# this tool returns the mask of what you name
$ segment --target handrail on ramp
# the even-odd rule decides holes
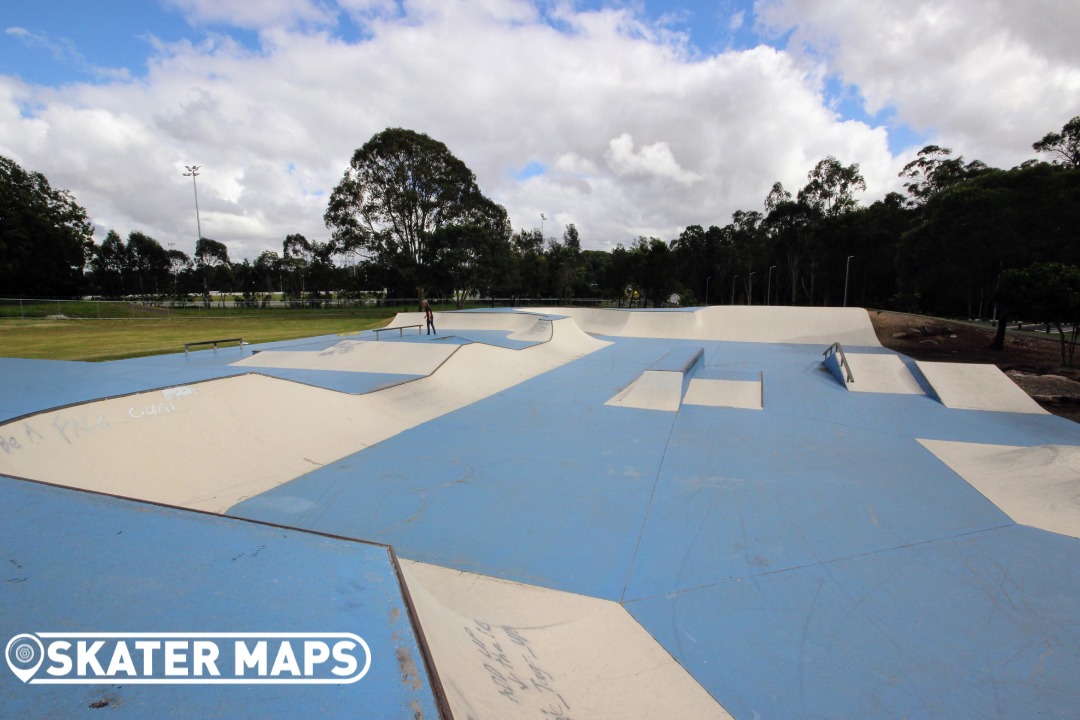
[[[838,354],[839,358],[839,365],[846,370],[846,383],[854,383],[854,377],[841,344],[837,341],[823,352],[823,356],[827,358],[834,354]]]
[[[399,337],[403,337],[403,330],[407,328],[417,328],[418,334],[422,334],[423,330],[422,331],[423,326],[419,324],[412,325],[394,326],[374,329],[374,333],[377,341],[380,339],[379,334],[382,332],[397,329],[399,330]]]
[[[239,343],[239,347],[242,349],[245,344],[242,338],[233,338],[212,340],[187,343],[184,344],[185,357],[188,357],[190,347],[204,345],[212,345],[215,353],[216,353],[219,343],[230,343],[235,342]]]

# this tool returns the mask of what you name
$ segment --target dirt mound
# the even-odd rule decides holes
[[[989,349],[995,333],[992,327],[896,312],[870,310],[870,317],[880,342],[883,346],[918,360],[995,364],[1045,409],[1054,414],[1080,422],[1080,369],[1062,367],[1059,345],[1056,335],[1045,338],[1009,331],[1006,337],[1005,350],[999,351]]]

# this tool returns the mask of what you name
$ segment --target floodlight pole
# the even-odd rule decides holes
[[[201,228],[201,224],[197,196],[197,187],[196,178],[199,174],[200,166],[191,166],[184,166],[188,172],[183,173],[183,177],[191,176],[193,181],[193,187],[197,220],[198,240],[202,240]]]
[[[541,236],[542,244],[541,246],[542,248],[545,241],[544,234],[543,226],[544,228],[544,222],[546,218],[545,214],[542,212],[540,213],[541,223]]]
[[[769,267],[768,273],[767,292],[767,306],[771,304],[771,275],[773,270],[776,266],[774,265]]]
[[[852,255],[847,256],[846,264],[845,277],[844,294],[843,307],[847,307],[848,289],[848,282],[850,266],[850,261],[854,256]]]
[[[735,295],[736,283],[739,276],[735,275],[733,278],[732,290],[731,299],[731,304],[734,305],[735,299]]]
[[[747,305],[752,305],[752,279],[755,272],[751,271],[748,278],[748,292]]]
[[[171,275],[172,275],[174,280],[173,295],[176,296],[176,287],[177,283],[176,278],[175,259],[172,254],[175,244],[174,242],[167,243],[170,256],[169,259]]]
[[[705,305],[708,306],[709,284],[711,280],[711,276],[707,277],[705,292]]]

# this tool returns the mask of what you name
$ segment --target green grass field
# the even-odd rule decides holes
[[[240,337],[250,344],[330,334],[347,334],[382,326],[393,316],[393,309],[378,313],[318,315],[263,312],[256,316],[211,318],[175,318],[164,320],[105,320],[83,319],[52,320],[38,319],[0,319],[0,357],[89,361],[105,361],[152,355],[182,352],[185,343]]]

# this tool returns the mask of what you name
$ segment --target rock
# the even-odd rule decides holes
[[[950,327],[933,325],[928,324],[921,327],[921,334],[928,336],[934,336],[947,335],[953,333],[954,329]]]

